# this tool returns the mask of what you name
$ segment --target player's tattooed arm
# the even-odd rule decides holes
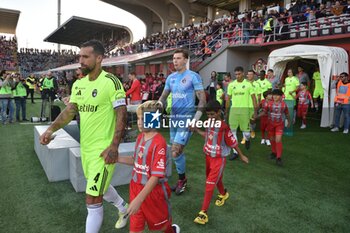
[[[115,131],[112,144],[118,147],[120,143],[125,130],[127,119],[127,109],[125,105],[123,106],[121,106],[115,109],[116,115],[116,122]]]
[[[66,107],[59,115],[55,120],[50,126],[48,129],[54,132],[68,124],[74,117],[78,112],[78,108],[77,104],[73,103],[68,103]]]
[[[118,148],[125,130],[127,116],[127,112],[125,104],[124,106],[120,106],[116,108],[115,107],[116,117],[116,122],[115,131],[111,145],[106,148],[101,154],[100,156],[104,158],[106,164],[113,164],[117,162],[118,160]]]
[[[171,90],[166,90],[164,89],[162,93],[160,98],[159,98],[158,102],[160,102],[162,106],[162,108],[164,108],[168,95],[169,97],[170,91]]]
[[[206,98],[206,96],[204,90],[199,90],[195,91],[195,92],[198,99],[199,99],[198,108],[197,110],[201,111],[202,113],[205,112]]]

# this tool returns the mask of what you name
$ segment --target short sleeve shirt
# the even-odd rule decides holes
[[[227,94],[232,97],[231,98],[232,103],[231,104],[231,111],[232,109],[234,114],[249,114],[249,110],[251,98],[251,94],[255,94],[254,89],[251,83],[248,81],[244,79],[241,83],[236,80],[234,81],[229,84]]]
[[[289,92],[297,90],[300,84],[298,78],[294,76],[290,77],[287,77],[285,80],[285,87],[284,91],[285,99],[288,100],[294,100],[294,98]]]
[[[166,141],[162,135],[158,133],[152,138],[146,141],[144,139],[144,135],[142,132],[138,137],[136,143],[134,157],[134,166],[132,174],[132,178],[134,182],[140,184],[145,185],[152,175],[160,178],[164,178],[166,174],[166,152],[167,146]]]
[[[181,73],[176,72],[169,75],[166,81],[164,89],[170,91],[172,94],[172,115],[178,115],[194,114],[195,110],[195,91],[204,90],[203,85],[202,78],[196,73],[187,69],[185,72]]]
[[[238,145],[236,140],[229,127],[224,121],[221,121],[221,126],[220,128],[216,127],[213,127],[207,128],[205,135],[205,143],[203,149],[203,150],[205,154],[214,158],[227,157],[230,153],[230,148],[234,148]]]
[[[258,79],[260,80],[255,81],[260,84],[260,93],[261,95],[266,91],[269,89],[272,89],[272,85],[271,82],[266,79],[262,80]],[[260,97],[263,98],[263,96]]]
[[[321,77],[320,72],[314,72],[313,75],[313,79],[315,82],[315,90],[323,90],[322,85]]]
[[[102,151],[111,144],[114,136],[116,116],[114,108],[125,105],[125,93],[121,83],[118,78],[111,74],[104,71],[102,71],[96,80],[90,81],[88,76],[77,81],[73,84],[70,102],[77,104],[80,117],[80,121],[81,149],[83,153],[92,153],[96,156],[99,156]]]

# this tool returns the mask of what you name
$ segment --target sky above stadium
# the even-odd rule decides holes
[[[18,40],[19,48],[57,49],[57,44],[42,41],[57,28],[57,0],[0,0],[0,8],[18,10],[21,12],[18,23],[16,33]],[[142,21],[135,16],[123,10],[98,0],[61,0],[61,25],[72,16],[78,16],[90,19],[126,26],[130,28],[133,33],[134,41],[136,41],[144,37],[146,29]],[[70,49],[76,49],[76,47],[70,46],[61,46],[61,48]]]

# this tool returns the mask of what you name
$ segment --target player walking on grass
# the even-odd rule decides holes
[[[269,141],[268,135],[264,134],[267,133],[268,133],[268,117],[267,115],[263,115],[260,117],[260,121],[261,139],[262,137],[261,142],[262,145],[266,144],[267,146],[271,146],[270,139]],[[269,101],[272,101],[272,97],[271,90],[268,90],[263,93],[263,98],[260,103],[260,111],[264,111],[262,110],[268,105]]]
[[[172,94],[171,107],[171,114],[170,121],[175,122],[186,121],[194,119],[196,121],[200,119],[206,102],[205,93],[203,87],[202,78],[196,73],[187,69],[186,65],[189,55],[186,50],[178,49],[173,53],[173,62],[176,72],[175,72],[168,76],[163,92],[158,102],[162,107],[166,105],[167,98],[170,93]],[[177,184],[171,189],[178,195],[184,192],[187,184],[187,179],[185,173],[186,169],[186,161],[184,152],[184,148],[187,144],[192,134],[188,128],[170,127],[170,140],[172,144],[171,151],[179,178]],[[195,95],[199,100],[196,112],[195,104]]]
[[[281,160],[282,152],[282,138],[284,126],[289,127],[290,123],[290,119],[287,105],[282,99],[283,92],[278,89],[272,90],[272,95],[273,101],[268,102],[265,106],[263,112],[259,114],[259,116],[268,115],[268,122],[269,120],[268,127],[269,135],[271,143],[271,150],[272,152],[270,156],[271,159],[276,159],[276,164],[282,167],[282,158]],[[284,125],[284,118],[287,121]]]
[[[255,94],[256,102],[256,106],[258,106],[261,99],[261,92],[260,94],[261,89],[260,84],[254,79],[255,73],[253,70],[249,70],[247,73],[247,80],[252,84],[253,90]],[[254,113],[255,111],[252,99],[251,97],[249,100],[249,105],[250,111],[249,116],[250,114],[250,134],[251,138],[255,139],[255,127],[256,129],[255,115]],[[241,144],[245,144],[245,137],[243,137]]]
[[[307,128],[306,127],[306,118],[308,111],[309,105],[311,102],[311,108],[313,108],[313,103],[312,98],[310,93],[307,89],[307,83],[305,82],[301,82],[299,90],[295,96],[293,91],[291,93],[295,99],[298,99],[297,112],[297,117],[301,118],[302,120],[302,124],[300,128],[303,129]]]
[[[284,85],[283,90],[285,97],[285,103],[287,104],[288,110],[292,120],[294,121],[295,117],[294,118],[295,112],[294,114],[294,109],[296,102],[294,98],[290,93],[297,91],[300,85],[299,80],[295,75],[294,77],[293,71],[292,69],[288,69],[287,73],[288,77],[286,77]],[[284,129],[284,134],[288,136],[293,136],[293,124],[290,124],[290,126]]]
[[[52,139],[52,134],[59,129],[69,123],[79,111],[80,116],[81,154],[82,165],[85,177],[87,181],[86,192],[86,204],[88,212],[86,222],[86,233],[95,233],[99,232],[103,219],[103,207],[102,203],[103,199],[117,207],[119,211],[119,218],[114,227],[121,228],[125,226],[127,222],[126,213],[128,206],[110,183],[113,175],[118,156],[118,148],[125,128],[126,120],[126,112],[125,93],[119,80],[113,75],[102,70],[101,64],[104,54],[104,48],[100,41],[92,40],[81,45],[80,55],[79,61],[83,70],[88,75],[84,78],[76,81],[73,85],[70,101],[64,110],[41,136],[40,139],[41,144],[47,145]]]
[[[221,104],[217,101],[209,101],[206,106],[206,111],[208,118],[208,120],[221,122],[221,127],[217,128],[213,127],[207,128],[205,132],[197,128],[193,129],[199,134],[205,138],[203,150],[206,157],[206,181],[204,198],[201,210],[198,215],[194,220],[194,222],[202,225],[207,223],[209,219],[207,213],[213,194],[215,187],[217,187],[219,192],[218,196],[215,202],[215,206],[222,206],[229,197],[229,194],[224,187],[222,179],[227,157],[230,153],[232,147],[237,151],[240,158],[243,162],[248,163],[248,159],[241,151],[238,146],[238,144],[229,127],[221,118]]]
[[[228,99],[226,103],[226,119],[229,114],[229,124],[232,132],[237,141],[237,132],[238,126],[243,133],[245,140],[245,145],[246,149],[250,149],[250,125],[249,127],[252,112],[250,106],[250,100],[252,101],[254,110],[254,118],[256,117],[257,103],[255,94],[254,89],[251,83],[244,78],[244,71],[242,67],[235,67],[235,75],[237,79],[229,84],[227,91]]]
[[[166,174],[167,154],[167,146],[166,141],[160,133],[155,129],[150,129],[144,128],[144,112],[152,112],[161,111],[156,101],[147,101],[137,108],[138,126],[140,133],[136,141],[135,152],[133,157],[119,157],[118,162],[134,166],[129,190],[130,196],[130,204],[127,211],[130,216],[130,232],[143,232],[146,222],[149,230],[160,231],[168,233],[179,233],[180,229],[176,224],[172,224],[171,209],[169,200],[171,193],[167,180]]]

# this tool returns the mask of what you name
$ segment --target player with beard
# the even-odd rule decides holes
[[[81,49],[79,55],[79,60],[83,73],[87,74],[86,77],[76,81],[73,85],[70,101],[64,110],[40,137],[40,143],[44,145],[49,144],[53,137],[53,133],[67,124],[72,120],[75,114],[79,112],[81,121],[80,128],[81,160],[85,177],[87,181],[86,190],[86,204],[88,213],[86,221],[86,233],[96,233],[100,230],[103,219],[103,209],[102,200],[104,199],[119,209],[119,219],[116,224],[115,228],[121,228],[125,226],[127,222],[127,210],[128,206],[110,183],[113,175],[118,156],[118,148],[125,128],[126,118],[126,112],[125,93],[119,80],[113,75],[102,70],[101,64],[104,54],[104,48],[100,41],[92,40],[81,45]]]

